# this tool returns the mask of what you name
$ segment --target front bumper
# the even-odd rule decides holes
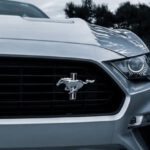
[[[60,149],[64,148],[65,150],[68,146],[68,148],[77,149],[86,149],[84,148],[96,149],[104,146],[105,145],[109,146],[112,142],[113,132],[115,126],[115,122],[103,122],[99,123],[80,123],[58,124],[47,124],[35,125],[37,124],[31,125],[1,125],[0,130],[1,135],[0,138],[0,148],[4,149],[5,148],[15,148],[13,149],[22,148],[26,148],[24,149],[32,148],[47,149],[53,149],[55,148]]]
[[[150,106],[150,102],[148,102],[149,97],[148,97],[150,90],[149,90],[139,94],[135,95],[131,97],[129,106],[124,116],[118,120],[110,121],[98,121],[84,122],[68,123],[57,123],[51,122],[51,119],[47,120],[47,123],[42,123],[42,118],[40,124],[33,119],[27,120],[29,119],[15,120],[0,120],[0,148],[2,149],[6,148],[13,149],[17,149],[26,148],[24,149],[33,148],[37,148],[46,150],[47,149],[59,149],[65,148],[63,149],[71,148],[72,150],[85,149],[95,150],[96,149],[105,149],[109,150],[110,144],[112,149],[114,145],[115,150],[121,146],[126,148],[129,150],[145,150],[142,144],[138,142],[132,131],[133,130],[128,128],[128,126],[132,117],[138,115],[136,114],[141,114],[145,107],[144,103]],[[142,95],[146,96],[144,99]],[[76,118],[73,119],[76,120]]]

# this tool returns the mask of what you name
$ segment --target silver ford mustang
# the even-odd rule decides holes
[[[19,150],[117,150],[147,150],[149,147],[149,139],[150,107],[150,57],[148,49],[141,39],[131,32],[123,29],[117,30],[89,24],[80,19],[53,20],[48,18],[49,17],[36,7],[29,4],[5,0],[0,0],[0,149]]]

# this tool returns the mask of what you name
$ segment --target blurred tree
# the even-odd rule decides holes
[[[95,17],[95,23],[98,25],[100,25],[108,27],[112,27],[115,22],[115,15],[111,12],[109,10],[107,5],[100,5],[102,6],[98,5],[95,9],[94,15]]]
[[[92,22],[93,16],[93,9],[94,5],[92,0],[82,0],[81,13],[81,18],[87,20],[88,22]]]
[[[139,4],[138,7],[138,13],[137,17],[135,21],[136,22],[138,23],[138,27],[135,31],[136,33],[142,36],[148,34],[146,35],[150,35],[150,7],[143,4]]]
[[[127,2],[123,4],[117,9],[115,16],[116,16],[116,23],[119,29],[120,28],[125,28],[134,32],[140,36],[142,38],[150,35],[150,7],[144,4],[133,5],[129,3],[131,2]]]
[[[94,23],[100,25],[106,26],[108,27],[112,27],[114,22],[115,18],[114,14],[110,11],[109,10],[107,6],[105,5],[103,5],[99,6],[101,5],[96,6],[93,2],[92,0],[82,0],[82,4],[81,6],[75,5],[75,4],[71,2],[66,4],[66,8],[64,9],[66,16],[70,18],[71,17],[78,17],[83,19],[90,23]]]
[[[138,14],[138,9],[137,5],[133,5],[129,3],[131,2],[127,2],[122,4],[121,4],[119,8],[117,9],[116,14],[116,23],[118,26],[118,28],[124,28],[129,29],[135,32],[139,31],[138,30],[139,23],[137,22]]]
[[[144,4],[140,4],[134,5],[129,2],[122,3],[116,11],[117,12],[113,13],[109,10],[107,5],[100,5],[96,6],[93,2],[92,0],[82,0],[82,5],[75,5],[75,4],[71,2],[66,4],[65,12],[67,17],[78,17],[83,19],[90,23],[95,23],[95,24],[107,27],[124,28],[132,31],[139,35],[147,44],[149,47],[150,49],[150,7]]]
[[[67,17],[78,17],[83,19],[91,23],[95,23],[95,24],[108,27],[125,28],[131,30],[137,34],[141,36],[148,34],[150,35],[150,7],[144,4],[140,4],[134,5],[129,2],[122,3],[116,11],[117,12],[113,13],[109,10],[107,5],[100,5],[96,6],[93,2],[92,0],[82,0],[82,5],[75,5],[75,4],[71,2],[66,4],[65,12]]]
[[[66,8],[64,9],[65,13],[69,18],[78,17],[79,17],[78,10],[79,9],[78,6],[75,6],[74,3],[71,2],[66,4]]]
[[[95,6],[92,0],[82,0],[82,4],[81,6],[75,5],[75,4],[71,2],[66,4],[66,8],[64,9],[66,16],[70,18],[71,17],[78,17],[83,19],[91,23],[93,19],[93,10],[95,9],[93,9]]]

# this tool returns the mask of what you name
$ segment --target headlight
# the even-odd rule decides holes
[[[119,61],[116,61],[112,62],[112,65],[117,69],[124,75],[129,79],[150,79],[150,60],[149,62],[150,58],[149,55],[142,55],[144,56],[140,56],[127,59]]]

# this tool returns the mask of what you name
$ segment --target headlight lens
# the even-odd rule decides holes
[[[149,55],[142,55],[144,56],[140,56],[132,58],[131,58],[124,60],[112,62],[112,65],[117,69],[129,79],[150,79],[150,64],[149,57],[150,59]]]

